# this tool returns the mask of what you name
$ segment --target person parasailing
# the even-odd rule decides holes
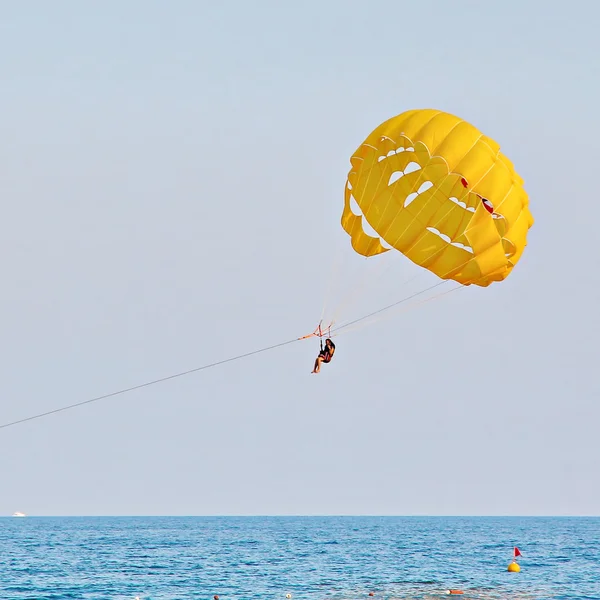
[[[321,338],[321,348],[319,354],[316,359],[314,365],[313,371],[310,373],[319,373],[322,362],[326,364],[330,362],[335,352],[335,345],[330,338],[327,338],[325,342],[325,347],[323,347],[323,343]]]

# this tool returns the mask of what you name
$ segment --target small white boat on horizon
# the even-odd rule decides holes
[[[17,511],[11,516],[16,517],[26,517],[26,514],[18,511]]]

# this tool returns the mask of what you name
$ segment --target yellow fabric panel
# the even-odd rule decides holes
[[[436,234],[430,232],[425,229],[418,243],[414,245],[405,255],[417,264],[429,270],[438,276],[441,277],[454,271],[457,265],[463,264],[468,262],[472,255],[467,251],[461,248],[448,244]]]
[[[513,226],[506,232],[505,237],[515,248],[515,251],[513,255],[509,257],[509,261],[512,266],[516,265],[524,250],[526,245],[526,237],[529,229],[533,223],[533,218],[529,212],[530,211],[523,211]]]
[[[528,206],[529,202],[521,177],[515,172],[512,162],[500,152],[500,146],[472,125],[454,115],[431,109],[408,111],[384,122],[370,134],[352,156],[345,197],[342,226],[351,237],[353,249],[366,257],[387,251],[380,241],[366,234],[362,227],[362,218],[353,214],[349,204],[352,197],[367,221],[384,242],[442,278],[451,278],[466,285],[473,284],[484,286],[507,277],[521,256],[525,246],[528,231],[534,222]],[[487,199],[493,207],[494,217],[483,205],[482,198]]]
[[[368,235],[364,232],[362,224],[362,217],[354,214],[350,206],[350,191],[346,187],[345,200],[345,204],[342,219],[342,227],[351,235],[352,247],[356,252],[364,256],[373,256],[388,251],[387,249],[383,247],[378,239]]]
[[[466,230],[464,235],[468,239],[474,255],[473,259],[476,263],[481,273],[482,277],[491,273],[495,272],[502,267],[507,268],[508,264],[501,238],[497,230],[493,219],[481,203],[477,209]]]
[[[495,208],[499,213],[503,215],[507,223],[508,230],[516,221],[521,213],[524,212],[523,205],[527,199],[523,189],[513,184],[513,185],[501,200],[495,206]]]

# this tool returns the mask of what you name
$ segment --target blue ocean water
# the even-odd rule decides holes
[[[600,599],[600,518],[358,517],[241,517],[33,518],[0,518],[0,599],[5,600],[120,599],[163,600],[211,599],[217,593],[221,600],[277,599],[312,600],[369,599],[372,591],[374,600],[442,598],[450,587],[462,589],[464,599],[567,600]],[[521,549],[521,573],[508,573],[506,568],[515,545]]]

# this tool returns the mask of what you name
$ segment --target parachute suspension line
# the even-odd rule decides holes
[[[426,292],[436,288],[448,282],[448,280],[444,280],[422,290],[403,298],[395,302],[361,317],[358,318],[343,324],[333,329],[334,335],[337,332],[347,328],[352,325],[356,324],[390,309],[401,304]]]
[[[431,301],[439,299],[448,294],[455,291],[467,288],[461,284],[457,286],[433,296],[414,303],[409,305],[402,310],[394,313],[389,312],[385,315],[381,310],[377,317],[367,322],[367,318],[359,323],[344,329],[342,333],[336,335],[343,335],[363,328],[363,327],[371,325],[387,318],[390,318],[397,315],[397,314],[407,312]]]
[[[282,347],[297,342],[297,338],[255,350],[198,367],[167,376],[113,392],[55,409],[6,423],[0,425],[0,429],[6,428],[50,415],[109,398],[170,380],[225,364]]]
[[[376,267],[372,272],[368,272],[361,277],[357,277],[355,285],[350,287],[347,296],[341,298],[337,305],[332,308],[331,315],[331,321],[334,323],[343,312],[348,310],[357,302],[362,298],[369,288],[369,284],[380,278],[391,267],[391,263],[385,264],[385,261],[379,261]],[[366,256],[363,261],[370,260]]]
[[[386,311],[424,293],[451,281],[450,279],[445,279],[451,271],[449,271],[442,276],[442,280],[437,283],[411,295],[366,315],[346,323],[334,328],[334,333],[347,328],[352,325],[362,322],[370,318]],[[429,301],[467,286],[460,284],[458,286],[441,294],[439,294],[429,299]],[[469,256],[462,264],[457,267],[452,268],[452,271],[463,268],[471,259]],[[446,248],[442,247],[435,253],[431,256],[433,257]]]
[[[321,352],[323,349],[323,343],[322,339],[326,336],[328,337],[332,337],[332,327],[333,323],[331,323],[325,328],[322,327],[322,320],[312,333],[298,338],[298,340],[303,340],[308,339],[314,337],[319,337]]]
[[[442,276],[442,280],[437,283],[411,295],[366,315],[343,324],[333,329],[334,334],[339,331],[347,328],[351,325],[359,323],[373,316],[375,316],[403,303],[411,299],[451,281],[450,279],[443,279],[451,272],[449,271]],[[464,284],[458,284],[460,285],[431,299],[442,296],[452,291],[466,287]],[[469,256],[462,264],[452,269],[452,271],[463,268],[471,259]],[[446,248],[443,247],[431,256],[436,256],[439,252],[444,250]]]

